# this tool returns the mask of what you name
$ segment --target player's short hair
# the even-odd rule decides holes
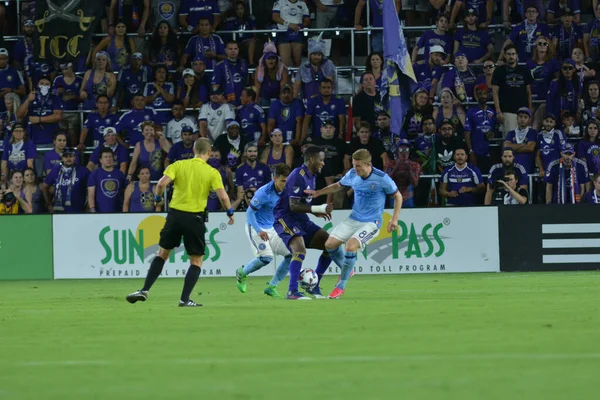
[[[367,163],[371,163],[372,159],[372,157],[369,151],[365,149],[359,149],[352,154],[352,159],[355,160]]]
[[[305,149],[304,154],[304,162],[309,162],[310,158],[314,158],[318,156],[322,151],[322,149],[318,146],[314,145],[310,145]]]
[[[291,173],[291,169],[288,165],[283,163],[280,163],[274,166],[274,176],[277,177],[287,177]]]
[[[369,129],[367,130],[371,131],[371,126],[369,122],[367,121],[361,121],[359,125],[359,130],[362,129]]]
[[[194,144],[194,153],[197,155],[209,154],[210,150],[211,152],[212,145],[211,141],[207,138],[202,137],[196,140]]]

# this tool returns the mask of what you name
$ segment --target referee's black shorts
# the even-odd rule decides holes
[[[170,250],[180,246],[182,237],[185,249],[189,256],[203,256],[205,253],[205,237],[206,229],[204,221],[204,213],[197,213],[185,212],[173,209],[169,209],[165,224],[160,233],[160,237],[159,246],[164,249]]]

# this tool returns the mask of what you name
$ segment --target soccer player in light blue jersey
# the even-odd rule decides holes
[[[386,228],[389,233],[397,229],[399,215],[402,203],[402,196],[393,180],[384,172],[373,167],[371,163],[371,154],[365,149],[360,149],[353,153],[352,158],[353,168],[338,182],[316,191],[304,191],[307,193],[312,194],[314,198],[336,192],[349,187],[354,190],[354,204],[350,216],[333,229],[325,244],[327,251],[333,252],[345,242],[345,258],[339,282],[329,296],[330,299],[337,299],[344,293],[347,282],[350,277],[357,259],[356,252],[365,247],[368,242],[377,237],[381,227],[383,213],[387,196],[394,196],[394,208],[393,215]]]
[[[254,257],[248,264],[236,271],[237,285],[240,292],[245,293],[247,289],[247,276],[252,273],[269,264],[273,259],[274,253],[285,257],[277,269],[275,274],[264,291],[266,295],[277,298],[283,298],[277,291],[276,287],[280,281],[284,279],[289,269],[289,265],[292,259],[292,255],[276,232],[273,227],[274,221],[273,210],[283,191],[290,172],[290,167],[284,164],[275,165],[273,180],[256,191],[246,212],[247,219],[246,234],[250,242]]]

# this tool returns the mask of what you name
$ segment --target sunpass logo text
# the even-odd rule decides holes
[[[412,222],[409,227],[404,221],[398,221],[400,233],[396,231],[392,232],[392,258],[397,259],[403,243],[406,243],[406,249],[403,253],[406,258],[416,257],[417,258],[429,257],[433,255],[437,258],[443,255],[445,251],[445,246],[443,241],[440,236],[440,231],[444,228],[445,223],[439,223],[435,225],[428,223],[420,227]],[[448,225],[450,220],[444,220]]]

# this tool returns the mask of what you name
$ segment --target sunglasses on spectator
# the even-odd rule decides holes
[[[563,65],[562,70],[566,71],[570,71],[574,70],[574,67],[572,66],[564,66]]]
[[[493,64],[491,65],[484,65],[483,68],[486,69],[491,69],[495,68],[495,65]]]
[[[547,42],[538,42],[537,45],[539,46],[546,47],[550,44]]]
[[[406,153],[410,151],[411,150],[407,147],[401,147],[398,149],[398,153]]]

